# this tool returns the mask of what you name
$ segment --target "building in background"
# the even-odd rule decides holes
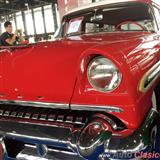
[[[101,1],[103,0],[58,0],[58,7],[60,15],[61,18],[63,15],[71,10],[76,8],[82,6],[95,2]]]
[[[24,32],[25,37],[31,41],[29,42],[33,42],[47,40],[52,38],[54,33],[60,24],[61,19],[63,16],[65,14],[71,10],[84,5],[94,2],[100,1],[102,0],[45,0],[37,1],[38,0],[29,1],[13,0],[3,1],[4,0],[0,1],[0,8],[2,8],[0,11],[0,33],[4,32],[5,31],[4,26],[4,22],[8,20],[12,22],[14,30],[15,29],[22,29]]]

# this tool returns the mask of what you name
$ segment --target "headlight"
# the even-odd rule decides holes
[[[97,56],[99,57],[94,58],[90,63],[88,67],[88,69],[87,74],[89,83],[93,86],[92,87],[99,91],[104,92],[109,92],[115,90],[120,84],[122,77],[122,76],[115,64],[110,60],[101,56]]]

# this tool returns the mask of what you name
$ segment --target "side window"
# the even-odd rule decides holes
[[[85,29],[85,33],[91,33],[95,32],[95,31],[98,26],[96,24],[92,23],[86,23],[85,26],[86,24]]]
[[[123,24],[121,27],[121,29],[125,31],[126,30],[131,30],[135,31],[138,30],[136,31],[141,30],[143,29],[135,24],[131,24],[129,23],[127,24]]]

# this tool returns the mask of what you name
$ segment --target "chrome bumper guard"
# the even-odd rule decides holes
[[[160,118],[159,113],[153,109],[151,109],[141,127],[131,135],[127,137],[123,138],[121,138],[111,137],[111,139],[105,143],[105,151],[101,157],[107,157],[110,159],[132,159],[133,158],[137,159],[136,155],[139,155],[140,151],[142,153],[149,152],[149,153],[153,152],[155,145],[154,147],[154,142],[156,139],[156,128],[155,128],[159,122]]]
[[[62,155],[68,155],[70,160],[75,159],[79,160],[86,159],[95,159],[95,157],[103,159],[121,159],[114,156],[118,152],[124,154],[129,153],[133,154],[141,151],[150,150],[152,147],[152,140],[151,136],[152,128],[156,125],[159,114],[153,109],[151,109],[146,118],[146,119],[139,129],[131,135],[125,138],[121,138],[116,136],[109,131],[102,131],[98,133],[98,135],[91,137],[88,134],[88,126],[91,127],[92,125],[97,128],[103,128],[100,122],[93,121],[89,123],[85,126],[77,127],[71,124],[68,126],[60,127],[57,125],[45,125],[25,123],[18,123],[15,121],[9,121],[5,119],[1,118],[0,123],[0,129],[1,143],[3,147],[3,159],[16,159],[30,160],[36,158],[39,160],[56,159],[55,155],[59,153]],[[16,147],[16,151],[12,154],[11,148],[13,151]],[[124,160],[124,156],[122,159]]]

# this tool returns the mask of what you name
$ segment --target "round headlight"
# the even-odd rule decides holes
[[[99,91],[104,92],[109,92],[115,90],[120,84],[122,77],[122,76],[115,64],[110,60],[101,56],[97,56],[99,57],[94,58],[90,63],[88,67],[88,69],[87,74],[89,83],[93,86],[92,87]]]

